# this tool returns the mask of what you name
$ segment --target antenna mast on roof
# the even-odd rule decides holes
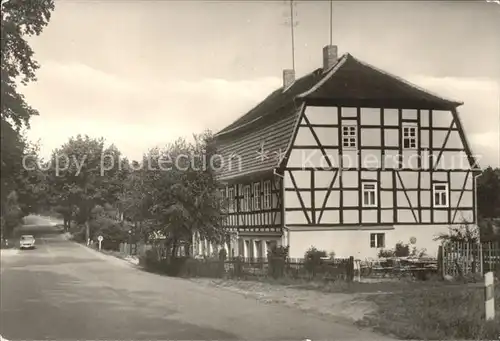
[[[296,27],[299,23],[299,22],[295,20],[296,13],[295,12],[295,8],[297,3],[293,0],[289,0],[291,1],[286,1],[285,3],[289,4],[289,12],[286,14],[287,18],[285,24],[290,26],[291,40],[292,63],[292,69],[295,70],[295,54],[294,33],[294,27]]]
[[[332,45],[333,26],[333,0],[330,0],[330,45]]]

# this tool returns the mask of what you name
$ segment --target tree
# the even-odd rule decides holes
[[[38,144],[26,142],[26,146],[23,155],[23,159],[17,172],[17,176],[15,180],[16,184],[16,191],[18,195],[20,207],[24,216],[33,213],[39,212],[47,207],[47,179],[45,169],[42,165],[43,161],[39,155],[39,146]]]
[[[15,191],[13,191],[7,195],[4,205],[4,210],[2,217],[2,223],[3,227],[1,231],[2,233],[2,239],[10,237],[12,231],[15,227],[19,225],[22,219],[22,212],[19,206],[18,201],[18,197]]]
[[[477,187],[478,207],[478,212],[479,218],[500,218],[500,168],[493,169],[492,167],[487,167],[482,173],[482,174],[478,179]]]
[[[114,145],[104,148],[104,138],[96,139],[79,135],[75,138],[70,138],[67,143],[53,153],[48,174],[48,180],[51,191],[51,203],[62,207],[66,207],[66,211],[73,215],[77,223],[85,226],[85,236],[87,241],[91,236],[89,223],[92,216],[92,211],[97,205],[114,204],[118,201],[123,189],[123,182],[126,178],[126,174],[122,167],[124,163],[118,150]]]
[[[11,201],[7,197],[14,194],[16,198],[16,206],[20,211],[21,218],[26,215],[38,211],[43,208],[45,201],[45,174],[38,166],[40,159],[38,153],[39,148],[37,144],[29,143],[24,136],[12,130],[9,124],[4,124],[2,127],[2,167],[1,171],[2,179],[1,183],[2,217],[13,209],[8,206]],[[8,238],[11,232],[11,226],[6,226],[5,236]],[[4,145],[4,140],[10,140],[11,145],[7,141]]]
[[[142,164],[136,161],[132,162],[124,182],[124,189],[119,199],[119,205],[126,221],[131,221],[134,225],[134,233],[136,237],[146,242],[149,236],[150,227],[148,223],[151,217],[150,210],[152,202],[147,180],[147,171],[142,168],[144,164],[147,164],[147,158],[145,157]]]
[[[187,143],[184,139],[180,139],[161,150],[159,149],[150,150],[147,157],[149,169],[144,180],[151,195],[151,204],[149,211],[154,222],[154,227],[167,237],[167,241],[171,247],[172,256],[181,242],[190,248],[193,234],[197,231],[201,237],[212,242],[221,242],[225,235],[222,225],[222,214],[223,206],[217,191],[218,185],[211,162],[216,152],[213,142],[213,138],[211,132],[206,132],[195,137],[195,143]]]
[[[26,37],[40,34],[50,20],[51,13],[54,9],[54,0],[31,1],[17,0],[2,1],[1,8],[1,41],[0,50],[2,63],[1,68],[1,116],[2,122],[13,122],[14,127],[28,126],[31,117],[39,113],[27,104],[23,95],[18,92],[16,82],[20,78],[22,85],[36,80],[35,73],[40,66],[33,58],[34,53],[27,41]]]
[[[0,97],[1,151],[1,213],[3,217],[7,210],[7,197],[16,186],[15,180],[24,152],[25,142],[21,135],[20,130],[24,127],[29,129],[29,121],[31,117],[39,114],[36,110],[27,104],[24,96],[18,92],[17,85],[18,80],[24,85],[36,80],[35,73],[39,66],[33,58],[33,51],[26,40],[27,37],[40,34],[49,21],[51,13],[54,8],[54,0],[31,1],[17,0],[9,0],[1,2],[1,26],[0,53],[1,67],[0,84],[1,92]]]

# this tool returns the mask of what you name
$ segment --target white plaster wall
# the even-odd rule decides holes
[[[436,224],[434,225],[398,225],[392,230],[314,230],[313,226],[311,231],[290,231],[288,242],[290,246],[290,257],[295,258],[302,258],[307,250],[312,246],[318,249],[336,253],[336,257],[345,258],[352,256],[358,259],[376,258],[380,250],[380,248],[370,248],[370,233],[385,233],[385,249],[393,249],[398,242],[409,243],[411,237],[415,237],[417,241],[414,246],[418,249],[426,249],[426,253],[430,256],[437,257],[438,248],[441,242],[433,240],[440,234],[449,232],[449,226],[444,224]]]
[[[338,118],[338,107],[321,107],[307,106],[305,110],[305,114],[311,124],[337,124],[338,122],[337,118]]]
[[[295,258],[303,258],[305,252],[312,246],[320,250],[324,250],[328,253],[335,252],[336,257],[345,258],[352,256],[361,259],[377,256],[379,249],[374,248],[370,248],[370,233],[387,233],[392,231],[382,231],[378,230],[366,231],[359,231],[345,230],[343,231],[327,230],[321,231],[290,231],[289,241],[290,249],[290,257]]]
[[[433,122],[432,121],[433,127],[449,127],[453,119],[452,113],[449,111],[447,111],[433,110],[432,116]]]
[[[403,109],[402,112],[402,119],[418,119],[418,111],[415,109]]]
[[[399,118],[398,109],[384,109],[384,121],[385,125],[392,125],[397,126],[399,123]]]

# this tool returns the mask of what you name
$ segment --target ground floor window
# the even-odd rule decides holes
[[[370,236],[370,247],[373,248],[381,248],[385,247],[385,233],[371,233]]]

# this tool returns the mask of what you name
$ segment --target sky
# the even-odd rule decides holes
[[[20,89],[30,104],[40,112],[40,116],[33,118],[28,136],[32,141],[40,141],[44,157],[76,134],[104,137],[108,143],[114,143],[128,158],[137,159],[150,147],[164,145],[180,137],[189,137],[206,129],[218,131],[248,111],[282,83],[282,70],[292,67],[290,26],[285,25],[290,12],[289,5],[284,1],[178,1],[58,0],[50,23],[39,37],[30,38],[30,43],[41,66],[37,73],[38,81]],[[481,156],[480,166],[500,166],[500,4],[479,0],[469,2],[353,1],[333,3],[333,44],[338,45],[339,55],[348,52],[356,58],[389,72],[445,97],[465,102],[458,110],[473,152]],[[298,1],[295,7],[295,66],[297,78],[322,65],[322,48],[330,42],[330,3],[326,1]]]

